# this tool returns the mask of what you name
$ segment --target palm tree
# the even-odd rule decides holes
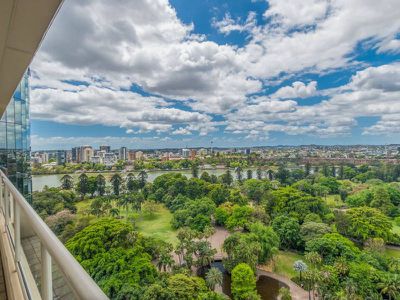
[[[146,171],[145,170],[141,170],[138,175],[139,182],[140,188],[143,188],[146,184],[146,183],[148,176]]]
[[[197,260],[196,259],[196,264],[199,268],[200,272],[205,266],[210,266],[213,261],[214,261],[214,257],[217,251],[211,247],[211,243],[205,240],[201,240],[195,243],[195,253]]]
[[[162,271],[166,272],[174,265],[174,261],[172,255],[171,256],[172,248],[173,248],[172,245],[167,245],[160,253],[157,263],[157,265],[160,271]]]
[[[119,199],[118,204],[120,206],[121,206],[126,209],[126,217],[128,220],[129,206],[131,205],[132,201],[132,199],[130,195],[128,194]]]
[[[223,280],[223,276],[222,272],[218,269],[214,267],[213,267],[211,268],[210,268],[206,275],[206,282],[208,286],[211,290],[215,290],[215,287],[218,285],[222,285]]]
[[[239,165],[238,168],[237,166],[235,170],[237,179],[240,183],[242,180],[242,171],[243,171],[241,167]]]
[[[300,282],[302,279],[302,272],[306,271],[308,267],[306,263],[305,264],[302,260],[298,260],[294,262],[293,267],[295,271],[299,272],[299,276]]]
[[[119,209],[117,208],[111,208],[110,211],[110,215],[113,217],[117,217],[119,214]]]
[[[382,277],[380,282],[377,284],[377,288],[381,290],[381,294],[389,296],[389,300],[394,299],[398,299],[396,298],[400,296],[400,275],[396,274],[391,274]]]
[[[122,180],[121,176],[117,173],[113,175],[110,181],[113,187],[113,193],[117,196],[119,195],[122,182]]]
[[[253,175],[253,171],[250,169],[248,170],[247,171],[247,179],[252,179]]]
[[[69,190],[72,189],[73,185],[73,178],[69,175],[68,174],[64,175],[61,179],[61,183],[62,182],[61,188],[65,190]]]
[[[98,195],[103,196],[105,193],[106,180],[104,176],[100,174],[96,177],[96,187]]]

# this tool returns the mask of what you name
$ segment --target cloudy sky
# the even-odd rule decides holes
[[[398,0],[207,0],[199,1],[177,0],[66,0],[47,35],[31,66],[31,85],[32,149],[54,149],[86,144],[109,144],[115,147],[146,148],[209,146],[212,140],[215,146],[241,146],[291,144],[309,144],[400,143],[400,12]]]

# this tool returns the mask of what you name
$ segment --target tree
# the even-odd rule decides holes
[[[66,209],[56,213],[55,215],[52,215],[46,218],[45,221],[46,223],[50,228],[56,235],[61,235],[67,225],[72,224],[74,220],[75,216],[75,215],[70,212],[70,211]]]
[[[256,288],[256,277],[251,267],[244,263],[240,263],[232,271],[232,277],[231,275],[232,280],[231,287],[233,298],[235,300],[260,299],[259,297],[254,297],[254,295],[257,295]]]
[[[311,166],[310,162],[306,162],[305,167],[305,175],[306,177],[310,175],[311,173]]]
[[[205,181],[211,183],[211,178],[208,172],[205,171],[201,174],[200,179]]]
[[[247,172],[247,179],[252,179],[253,175],[253,171],[250,169],[248,169]]]
[[[73,188],[73,180],[71,176],[67,174],[65,175],[61,178],[61,184],[62,182],[61,188],[65,190],[69,190]]]
[[[306,271],[308,268],[307,264],[305,263],[301,260],[298,260],[294,262],[293,267],[295,271],[299,272],[299,278],[301,282],[302,280],[302,273]]]
[[[302,249],[303,245],[303,241],[300,232],[300,226],[297,219],[282,215],[277,217],[273,221],[272,226],[274,230],[278,235],[280,239],[281,244],[281,248],[286,249]]]
[[[223,260],[224,267],[229,273],[237,265],[241,263],[245,263],[251,267],[255,271],[260,256],[262,252],[262,248],[260,242],[255,234],[245,234],[236,232],[224,240],[223,249],[227,255]]]
[[[311,252],[316,252],[320,254],[325,264],[326,263],[332,263],[338,258],[342,257],[347,260],[353,259],[360,253],[359,249],[355,246],[353,242],[341,235],[337,233],[329,233],[317,238],[311,240],[306,243],[306,251]]]
[[[134,192],[138,187],[137,181],[136,180],[134,174],[130,173],[129,172],[126,178],[126,187],[129,192]]]
[[[274,174],[273,170],[269,169],[268,168],[267,173],[268,180],[272,181],[274,178]]]
[[[215,290],[215,287],[218,285],[222,285],[223,280],[223,276],[222,272],[218,269],[214,267],[213,267],[211,268],[210,268],[206,275],[206,282],[208,286],[211,290]]]
[[[258,181],[259,180],[263,179],[262,178],[262,169],[261,168],[257,168],[256,173]]]
[[[289,170],[286,169],[284,165],[280,165],[278,168],[278,170],[275,176],[278,181],[282,184],[287,184],[290,176],[290,174]]]
[[[400,298],[400,275],[396,274],[388,274],[380,278],[380,282],[377,284],[377,288],[381,290],[381,294],[386,295],[388,296],[389,300],[394,299],[398,299],[399,296]]]
[[[350,208],[344,213],[340,214],[339,212],[337,219],[337,227],[339,232],[345,235],[356,239],[363,242],[370,238],[381,238],[387,241],[391,234],[392,224],[389,218],[380,211],[378,209],[366,207]]]
[[[159,203],[158,205],[155,201],[149,200],[145,201],[144,201],[142,205],[142,209],[141,209],[144,216],[148,218],[153,218],[159,210]]]
[[[239,182],[241,182],[243,178],[242,171],[243,173],[243,170],[241,166],[239,166],[235,168],[236,178]]]
[[[117,173],[115,173],[112,177],[110,181],[113,187],[113,192],[117,197],[120,194],[122,182],[122,177]]]
[[[245,193],[250,200],[253,201],[258,204],[260,203],[262,199],[265,194],[270,188],[270,183],[255,179],[249,179],[244,182],[244,189]]]
[[[264,225],[258,222],[250,225],[249,228],[250,233],[254,235],[256,239],[259,243],[261,247],[261,251],[258,257],[258,264],[265,264],[271,260],[278,250],[279,244],[279,237],[271,227],[264,226]]]
[[[197,163],[192,163],[191,167],[192,177],[194,178],[198,178],[199,174],[199,167]]]
[[[229,216],[226,222],[226,226],[229,230],[242,229],[246,228],[251,222],[252,220],[252,214],[253,210],[254,209],[249,206],[241,206],[235,205],[233,208],[232,214]]]
[[[177,299],[188,300],[197,299],[200,293],[207,292],[207,288],[205,283],[203,279],[198,277],[191,277],[181,274],[177,274],[169,277],[167,281],[168,289],[174,297],[171,299]]]
[[[164,245],[160,251],[159,257],[158,258],[157,265],[160,271],[162,270],[165,272],[166,272],[173,267],[174,263],[174,261],[172,255],[171,255],[173,248],[172,244],[167,243],[167,244]]]
[[[214,261],[214,257],[216,253],[216,249],[212,248],[210,242],[206,240],[199,240],[201,241],[196,241],[194,244],[194,255],[196,256],[196,260],[195,264],[199,269],[199,274],[200,272],[201,274],[205,267],[210,266],[213,261]]]
[[[119,216],[119,209],[114,207],[115,208],[111,208],[110,210],[110,214],[112,217],[116,217]]]
[[[318,222],[306,222],[301,225],[301,234],[303,238],[306,242],[315,238],[320,237],[327,233],[331,233],[331,229],[327,224]]]
[[[232,184],[233,180],[233,178],[231,172],[229,168],[227,168],[226,173],[222,175],[221,176],[221,182],[226,185],[229,186]]]
[[[79,179],[77,187],[77,191],[81,194],[81,199],[83,200],[85,196],[88,192],[89,188],[88,183],[88,176],[84,173],[83,173],[79,176],[78,180]]]
[[[139,186],[142,190],[146,184],[148,176],[147,172],[145,170],[141,170],[138,175],[139,185]]]
[[[209,193],[209,197],[213,200],[216,205],[219,205],[225,202],[229,199],[230,194],[230,190],[225,186],[220,184],[217,184]]]
[[[105,194],[106,180],[104,176],[100,174],[96,177],[96,186],[98,195],[103,196]]]

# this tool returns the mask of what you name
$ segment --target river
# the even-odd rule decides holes
[[[61,184],[61,179],[65,174],[51,174],[49,175],[32,175],[32,187],[33,191],[39,191],[43,190],[44,186],[53,187],[59,187]],[[161,175],[173,172],[182,174],[189,178],[193,177],[190,170],[170,171],[167,170],[163,171],[158,170],[156,171],[148,171],[148,181],[151,182],[157,177]],[[207,171],[210,175],[213,174],[217,176],[221,175],[227,171],[221,168],[219,169],[214,169],[200,170],[199,173],[200,175],[203,171]],[[107,182],[109,182],[110,178],[115,173],[109,172],[107,173],[102,173],[106,178]],[[80,173],[73,173],[75,174],[70,174],[73,178],[76,183],[78,178]],[[246,176],[247,169],[243,169],[243,178],[247,177]],[[100,173],[86,173],[90,176],[96,176]],[[256,175],[255,169],[251,168],[253,171],[253,179]],[[235,180],[236,177],[234,171],[232,169],[232,175]],[[139,172],[131,172],[136,176]],[[126,173],[122,173],[122,175],[126,175]]]

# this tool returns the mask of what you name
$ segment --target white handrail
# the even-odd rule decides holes
[[[0,169],[0,176],[5,185],[7,194],[7,188],[15,202],[15,209],[18,205],[18,218],[19,216],[19,211],[23,212],[27,218],[23,221],[28,223],[39,238],[44,251],[49,253],[51,257],[56,263],[61,271],[64,275],[66,280],[78,298],[85,300],[104,300],[109,298],[104,293],[60,241],[46,224],[29,204],[4,173]],[[7,203],[8,197],[6,197],[6,207],[9,207],[9,203]],[[51,280],[51,271],[49,275],[49,280]],[[46,299],[46,296],[42,295],[42,299]],[[5,213],[7,217],[8,215],[7,209]],[[20,220],[14,220],[19,224]],[[19,248],[16,252],[21,251]]]

